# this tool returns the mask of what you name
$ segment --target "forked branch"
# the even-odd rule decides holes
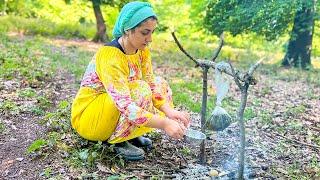
[[[214,62],[218,56],[221,50],[224,43],[224,36],[223,32],[220,36],[219,46],[218,47],[214,52],[213,56],[211,60]]]
[[[200,66],[214,67],[214,65],[212,66],[212,63],[205,62],[208,60],[202,61],[197,60],[190,55],[183,47],[175,35],[175,33],[173,32],[171,33],[173,37],[175,42],[181,51],[189,58],[196,63],[196,67]],[[213,54],[213,57],[211,58],[211,62],[214,62],[218,56],[221,50],[224,43],[224,37],[223,32],[220,36],[220,39],[218,47],[215,50]]]
[[[192,57],[189,53],[187,53],[179,42],[174,33],[173,31],[172,33],[171,33],[173,37],[175,42],[178,46],[181,51],[188,57],[197,64],[195,65],[197,66],[201,65],[197,62],[197,60]]]
[[[249,86],[256,84],[256,80],[254,79],[253,74],[256,69],[260,65],[264,58],[260,59],[258,62],[251,66],[247,72],[243,73],[239,71],[235,70],[230,61],[229,62],[230,67],[224,66],[220,66],[214,62],[218,56],[220,52],[224,42],[223,37],[223,33],[220,37],[219,45],[213,54],[211,61],[207,60],[195,59],[184,50],[182,46],[177,39],[173,31],[172,35],[175,41],[179,48],[182,52],[199,66],[203,69],[203,89],[202,98],[201,121],[201,129],[204,134],[205,130],[205,125],[204,127],[205,122],[207,102],[207,79],[208,69],[211,67],[215,69],[216,68],[220,71],[225,73],[233,77],[235,82],[241,91],[241,101],[240,106],[237,113],[237,118],[239,122],[240,130],[240,136],[241,144],[239,162],[238,179],[243,179],[244,166],[245,146],[245,138],[244,117],[244,113],[247,102],[248,90]],[[200,162],[203,163],[205,162],[205,145],[203,141],[200,147]]]
[[[223,34],[220,35],[220,39],[219,44],[217,48],[214,52],[211,61],[207,60],[200,59],[196,59],[189,54],[183,47],[175,35],[175,33],[173,32],[171,33],[173,37],[175,42],[181,51],[190,59],[196,64],[196,67],[206,67],[210,68],[210,67],[215,69],[216,67],[215,68],[216,63],[214,62],[220,53],[224,43],[224,38]],[[252,76],[253,73],[256,68],[260,65],[263,60],[264,59],[260,59],[256,64],[251,67],[247,73],[241,73],[238,71],[234,69],[219,69],[220,71],[225,73],[237,79],[242,82],[249,82],[250,85],[254,85],[256,81]],[[229,63],[231,67],[232,65],[230,64],[230,60]]]

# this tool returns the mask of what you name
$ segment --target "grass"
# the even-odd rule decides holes
[[[320,69],[316,67],[313,68],[309,70],[303,70],[292,68],[288,69],[280,68],[281,67],[274,68],[274,64],[273,66],[265,66],[268,67],[264,69],[261,71],[265,74],[273,75],[268,77],[270,77],[279,80],[283,80],[289,82],[299,81],[306,82],[310,85],[314,85],[315,86],[320,87],[320,82],[318,78],[319,78],[320,74]]]
[[[248,121],[257,116],[257,114],[255,110],[251,107],[247,107],[244,112],[244,117],[245,121]]]
[[[5,131],[6,127],[4,123],[1,121],[0,122],[0,134],[1,134]]]
[[[192,152],[191,152],[190,148],[186,147],[185,147],[181,149],[180,150],[181,154],[186,156],[191,155]]]
[[[267,110],[262,110],[264,111],[260,111],[260,114],[259,112],[258,117],[260,117],[260,118],[262,122],[262,123],[268,125],[266,124],[271,124],[272,122],[272,117],[271,112],[270,112]]]
[[[5,100],[2,102],[0,102],[0,110],[8,114],[12,115],[16,115],[20,113],[21,109],[13,100]]]
[[[1,23],[0,31],[3,32],[15,31],[23,34],[30,35],[36,35],[56,37],[73,38],[78,37],[76,38],[88,39],[94,35],[95,31],[94,24],[81,24],[77,23],[71,24],[55,23],[49,20],[43,19],[37,19],[25,18],[17,16],[0,16],[0,25]]]
[[[285,114],[284,116],[288,118],[291,117],[296,117],[301,114],[305,112],[306,110],[306,108],[304,104],[299,104],[301,105],[294,106],[290,106],[286,109]]]
[[[47,141],[43,139],[38,139],[34,141],[27,149],[27,153],[29,154],[35,152],[39,150],[43,147],[47,145]]]
[[[32,98],[36,96],[37,94],[35,90],[31,88],[28,88],[24,89],[18,90],[18,93],[19,97],[26,98]]]

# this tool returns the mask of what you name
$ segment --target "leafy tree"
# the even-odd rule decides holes
[[[311,64],[310,58],[314,28],[314,22],[319,13],[315,11],[316,4],[319,8],[319,3],[317,4],[316,0],[212,0],[208,2],[204,24],[206,28],[215,35],[219,35],[224,31],[228,31],[233,35],[237,35],[242,33],[253,32],[264,36],[268,40],[273,40],[289,31],[292,26],[290,38],[285,56],[282,62],[282,65],[287,66],[292,66],[304,68],[308,68]]]
[[[100,5],[105,4],[111,6],[116,7],[120,10],[129,0],[91,0],[91,1],[93,5],[94,13],[96,18],[97,26],[97,31],[95,36],[93,39],[94,42],[105,42],[110,40],[106,33],[106,26],[104,22],[105,22],[102,14],[101,11]],[[69,0],[67,1],[72,1],[70,0]]]
[[[26,17],[36,17],[35,12],[33,7],[41,7],[41,3],[37,2],[39,1],[23,0],[0,0],[0,15],[12,14],[16,15],[20,15]]]
[[[95,16],[96,17],[96,21],[97,31],[95,37],[93,39],[94,42],[104,42],[109,41],[109,38],[106,33],[106,26],[104,22],[105,22],[103,16],[101,12],[101,10],[100,6],[102,2],[101,0],[91,0],[92,2],[93,7]]]
[[[314,29],[314,20],[315,4],[315,0],[303,2],[300,8],[296,12],[296,13],[289,43],[286,54],[283,60],[282,65],[286,66],[290,66],[292,64],[297,67],[301,67],[305,68],[311,64],[311,60],[310,59],[311,53],[312,41]]]

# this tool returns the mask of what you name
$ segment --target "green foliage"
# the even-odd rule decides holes
[[[306,71],[305,71],[298,69],[289,69],[291,70],[285,69],[279,69],[276,64],[271,66],[265,66],[264,65],[265,69],[263,69],[262,73],[267,75],[272,78],[289,82],[298,81],[298,80],[301,81],[307,82],[316,86],[319,87],[320,85],[319,76],[320,78],[320,70],[318,69],[313,69]],[[313,91],[308,91],[305,93],[308,93],[309,92],[309,95],[307,95],[311,97],[313,96],[310,92],[312,92]],[[264,92],[268,93],[269,90],[266,86]]]
[[[184,148],[180,149],[180,151],[182,154],[182,156],[186,156],[191,155],[192,152],[191,152],[190,148],[186,147],[182,147]]]
[[[18,107],[15,102],[14,102],[10,100],[6,100],[0,104],[0,109],[6,111],[13,111],[17,109]]]
[[[1,120],[0,123],[0,134],[2,134],[5,130],[6,129],[5,125]]]
[[[71,105],[69,101],[64,100],[59,103],[57,108],[55,112],[48,112],[45,116],[43,120],[41,122],[42,124],[46,124],[52,129],[58,132],[63,132],[68,130],[71,128],[70,123],[70,119]]]
[[[25,41],[25,43],[21,43],[4,39],[2,42],[4,42],[2,47],[4,51],[0,51],[0,57],[3,61],[0,67],[0,77],[4,78],[9,80],[14,78],[23,79],[32,86],[36,87],[40,85],[43,81],[51,79],[50,71],[52,67],[50,67],[50,62],[38,63],[45,60],[38,57],[39,49],[37,50],[34,49],[35,47],[31,45],[36,42]],[[32,71],[29,70],[32,69]]]
[[[37,99],[37,101],[40,107],[44,109],[45,109],[49,108],[52,104],[52,103],[47,97],[43,96],[38,96]]]
[[[0,110],[7,114],[14,115],[19,114],[21,110],[20,108],[14,101],[10,100],[5,100],[2,102],[0,102]]]
[[[257,116],[256,112],[255,111],[252,107],[247,107],[244,112],[244,119],[247,121]]]
[[[91,39],[94,35],[96,30],[96,22],[92,7],[91,1],[73,0],[71,4],[67,4],[62,0],[44,0],[24,1],[20,0],[16,1],[11,1],[6,4],[16,6],[4,14],[11,15],[8,17],[15,17],[8,22],[1,19],[8,16],[0,17],[0,25],[1,23],[0,31],[5,31],[19,29],[19,31],[28,34],[40,34],[46,36],[63,36],[69,38],[74,37]],[[110,6],[102,6],[101,9],[108,28],[112,27],[115,22],[118,11],[118,7],[125,1],[114,1],[118,3],[114,7]],[[109,33],[111,36],[111,30]]]
[[[20,97],[25,98],[25,97],[30,98],[35,97],[37,95],[35,90],[30,88],[26,88],[26,89],[21,90],[20,89],[18,93]]]
[[[288,117],[296,117],[300,114],[305,112],[306,110],[306,108],[304,104],[301,104],[297,106],[290,106],[286,109],[285,116]]]
[[[16,0],[1,0],[0,2],[0,6],[1,14],[3,15],[8,14],[12,14],[19,15],[27,17],[35,17],[35,7],[41,7],[41,2],[39,1],[34,1]]]
[[[131,1],[128,0],[90,0],[94,3],[99,5],[103,4],[108,5],[113,7],[117,7],[119,10],[127,3]],[[145,0],[141,0],[143,1]]]
[[[288,129],[292,132],[297,132],[297,133],[302,131],[303,125],[304,124],[300,121],[289,121],[287,125],[287,129]]]
[[[289,26],[293,21],[296,10],[301,8],[303,4],[300,0],[293,0],[295,1],[287,0],[272,1],[262,0],[254,0],[250,1],[234,0],[233,1],[223,0],[219,1],[215,0],[209,2],[207,7],[205,21],[205,27],[210,31],[217,35],[221,34],[224,31],[228,31],[235,35],[243,33],[252,32],[260,34],[264,36],[269,40],[274,39],[278,37],[287,31]],[[311,3],[307,3],[308,6],[312,5]]]
[[[260,117],[263,124],[270,125],[272,122],[272,117],[271,113],[266,110],[265,111],[261,111],[258,116],[259,117]]]
[[[41,149],[42,148],[47,145],[47,141],[43,139],[39,139],[35,141],[27,148],[27,153],[29,154],[33,152],[37,152],[36,151]]]
[[[159,20],[159,30],[163,32],[170,31],[174,30],[180,33],[182,36],[195,39],[199,39],[199,35],[202,39],[206,37],[203,33],[202,23],[202,19],[204,15],[204,11],[206,3],[205,1],[199,0],[188,1],[182,0],[166,0],[162,1],[150,0],[150,2],[153,6],[155,10]]]
[[[2,32],[15,31],[29,35],[55,36],[62,36],[66,38],[89,38],[93,36],[95,32],[95,28],[94,25],[62,22],[60,23],[56,23],[46,19],[30,19],[22,17],[16,16],[7,16],[1,17],[0,15],[0,21],[1,25],[0,30]]]
[[[174,94],[173,99],[173,101],[177,104],[182,104],[190,110],[194,112],[200,112],[201,110],[201,102],[202,90],[201,92],[202,86],[200,83],[196,83],[196,81],[192,82],[184,81],[177,81],[179,82],[171,83],[170,86]],[[208,107],[212,107],[213,105],[214,100],[209,95],[208,106]]]
[[[52,176],[53,172],[54,171],[50,168],[52,167],[47,167],[47,169],[46,167],[42,173],[40,173],[40,176],[44,176],[46,178],[50,178]]]

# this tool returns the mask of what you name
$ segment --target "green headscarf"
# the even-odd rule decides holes
[[[113,32],[113,36],[114,38],[118,38],[122,36],[126,30],[132,29],[136,26],[141,22],[149,17],[154,16],[156,16],[150,4],[151,3],[135,1],[127,4],[123,7],[119,15],[114,27]]]

